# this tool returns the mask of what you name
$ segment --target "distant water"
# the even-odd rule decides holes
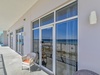
[[[64,39],[60,39],[56,40],[56,43],[60,43],[67,44],[77,44],[77,39],[66,39],[68,40]],[[45,43],[50,42],[53,40],[49,39],[43,39],[43,42],[47,42]]]
[[[68,40],[57,40],[57,43],[61,43],[68,44],[77,44],[77,39],[70,39]]]

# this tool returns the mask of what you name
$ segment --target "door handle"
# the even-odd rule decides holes
[[[44,43],[44,41],[41,41],[41,43]]]

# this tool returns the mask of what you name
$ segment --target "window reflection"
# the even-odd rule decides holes
[[[56,21],[62,20],[67,18],[72,17],[77,15],[77,4],[76,3],[77,2],[73,3],[65,7],[58,10],[57,9],[56,16]]]
[[[40,25],[42,26],[47,24],[55,22],[54,21],[54,13],[52,13],[40,19]]]
[[[56,57],[57,71],[57,75],[71,75],[76,71],[77,59],[76,60],[77,56],[77,19],[75,19],[65,22],[60,23],[56,25],[56,37],[57,35],[56,40]]]
[[[33,30],[33,52],[37,53],[38,55],[37,65],[38,63],[39,65],[39,29],[35,29],[37,30]]]
[[[24,47],[24,38],[23,31],[24,33],[24,28],[23,27],[17,30],[16,31],[16,50],[19,54],[23,55]]]
[[[33,28],[39,27],[39,20],[38,19],[37,21],[33,22],[33,26],[32,24]]]
[[[10,48],[13,49],[13,33],[10,33]]]
[[[50,70],[52,70],[52,28],[46,28],[48,29],[43,29],[42,32],[42,65],[49,69]]]

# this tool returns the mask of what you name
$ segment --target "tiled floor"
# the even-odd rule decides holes
[[[18,54],[13,50],[8,47],[0,47],[0,54],[3,54],[4,61],[5,65],[5,69],[7,73],[7,75],[49,75],[47,74],[43,71],[38,69],[37,70],[35,66],[35,70],[33,65],[32,70],[31,74],[27,68],[26,67],[23,71],[22,69],[21,62],[21,56]],[[3,72],[3,70],[0,70],[0,75],[4,75],[2,74]],[[1,66],[2,66],[1,62],[0,65]],[[1,61],[1,57],[0,59]]]
[[[4,63],[2,54],[0,54],[0,75],[6,75],[6,73]]]

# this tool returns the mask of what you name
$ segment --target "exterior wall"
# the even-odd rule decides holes
[[[0,36],[0,42],[3,44],[1,45],[7,46],[8,45],[7,36],[7,31],[3,31],[3,32]]]
[[[8,45],[7,36],[7,31],[3,31],[3,45],[6,46]]]
[[[99,9],[100,4],[100,0],[86,0],[88,1],[82,0],[78,0],[78,4],[79,10],[78,9],[79,16],[78,14],[79,20],[79,46],[77,47],[79,47],[78,51],[79,49],[78,54],[78,65],[79,69],[88,69],[96,72],[100,74],[100,59],[99,61],[100,57],[100,33],[99,35],[100,29],[100,7]],[[91,11],[96,11],[97,13],[97,20],[98,18],[97,24],[91,25],[89,22],[89,18]]]
[[[8,34],[12,32],[13,32],[13,49],[16,50],[16,30],[22,27],[24,27],[24,55],[30,53],[32,50],[32,31],[31,22],[37,18],[45,14],[59,6],[64,4],[72,0],[39,0],[34,6],[21,17],[10,29],[9,27],[9,31]],[[23,20],[24,18],[25,20],[26,21]],[[10,39],[10,35],[9,38]],[[10,40],[8,41],[10,42]],[[10,45],[10,43],[8,44]]]
[[[100,21],[99,20],[100,10],[98,6],[100,6],[99,4],[100,2],[99,0],[86,0],[88,1],[82,0],[78,0],[78,10],[79,26],[79,37],[78,54],[78,69],[87,69],[92,70],[100,74],[100,66],[99,68],[100,64],[99,65],[100,61],[99,59],[100,55],[100,45],[99,47],[100,39],[99,41],[100,37],[100,36],[98,32],[100,32],[100,24],[99,26]],[[16,50],[16,33],[15,31],[20,28],[23,27],[24,27],[24,54],[26,54],[32,51],[32,32],[31,21],[32,21],[48,12],[63,4],[63,3],[67,3],[68,1],[72,1],[70,0],[39,0],[33,7],[18,20],[9,30],[11,30],[7,33],[13,32],[13,49]],[[97,24],[92,25],[91,26],[89,22],[89,18],[91,11],[92,11],[95,10],[97,12],[98,20]],[[10,34],[8,38],[8,42],[10,47]],[[26,19],[24,22],[23,19]]]
[[[3,32],[0,36],[0,43],[3,43]]]

